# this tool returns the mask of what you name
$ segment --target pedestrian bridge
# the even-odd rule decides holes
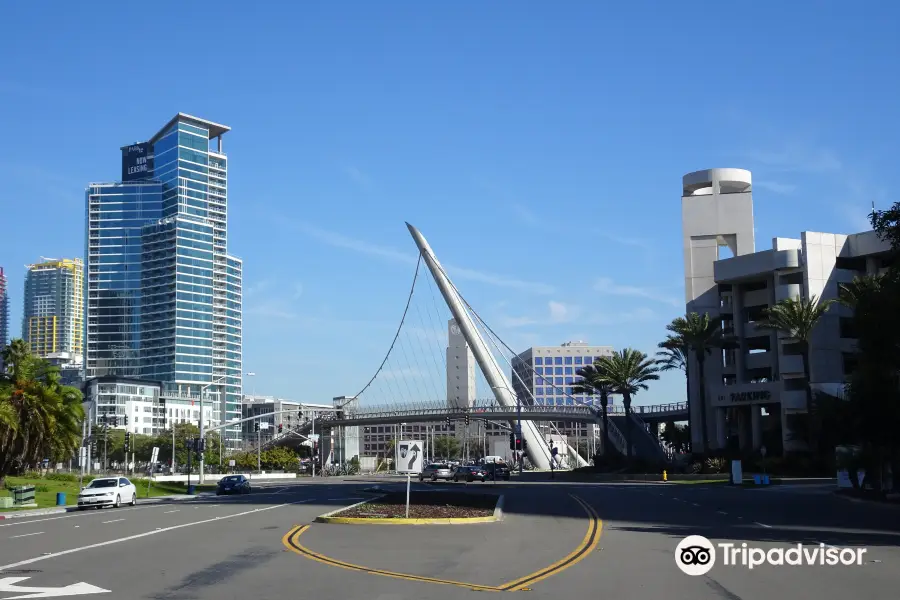
[[[579,405],[524,405],[520,407],[492,406],[473,407],[467,410],[460,408],[423,408],[419,406],[398,406],[362,407],[349,414],[338,413],[321,417],[320,422],[322,428],[363,426],[423,422],[463,421],[468,416],[470,420],[513,421],[520,418],[524,421],[580,422],[592,423],[602,416],[600,406],[583,404]],[[669,404],[632,406],[632,412],[648,424],[669,421],[683,421],[689,419],[686,402]],[[624,407],[616,405],[608,407],[608,415],[625,415]]]

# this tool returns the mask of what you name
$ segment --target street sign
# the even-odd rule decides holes
[[[151,466],[155,465],[158,460],[159,452],[159,447],[153,447],[152,449],[152,453],[150,462]]]
[[[397,452],[397,472],[409,474],[414,473],[419,473],[423,470],[424,444],[422,440],[406,440],[399,442]]]
[[[229,467],[233,467],[236,465],[236,461],[233,459],[231,459],[227,462],[229,462]]]
[[[76,583],[61,587],[32,587],[18,586],[17,583],[30,579],[29,577],[5,577],[0,580],[0,593],[14,593],[21,594],[14,597],[17,598],[50,598],[66,596],[71,596],[102,593],[108,593],[111,591],[83,582]]]

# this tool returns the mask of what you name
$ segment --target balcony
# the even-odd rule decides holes
[[[745,368],[749,370],[764,369],[773,366],[773,353],[770,351],[766,351],[762,352],[750,353],[744,356],[745,364]]]
[[[805,410],[806,404],[806,391],[783,391],[781,394],[782,407],[785,409],[800,410]]]
[[[743,297],[743,305],[747,307],[752,306],[768,306],[770,298],[768,289],[761,289],[757,290],[753,290],[745,293]]]
[[[803,360],[801,355],[795,354],[786,354],[781,356],[779,364],[779,371],[783,374],[795,375],[796,374],[803,374]]]

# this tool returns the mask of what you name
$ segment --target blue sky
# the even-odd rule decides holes
[[[267,10],[240,2],[217,2],[215,14],[193,3],[61,3],[49,8],[21,2],[5,8],[8,27],[0,41],[0,170],[3,231],[0,260],[11,278],[13,333],[18,335],[24,266],[42,256],[83,255],[84,186],[119,177],[119,146],[148,138],[178,110],[229,124],[229,247],[245,264],[244,364],[257,374],[245,390],[313,401],[356,392],[377,367],[392,337],[410,286],[415,249],[403,223],[409,220],[423,231],[469,301],[511,346],[554,345],[572,339],[654,351],[668,321],[683,311],[683,274],[680,238],[680,177],[689,171],[726,165],[753,170],[758,249],[775,236],[796,237],[802,229],[851,233],[863,229],[871,202],[885,207],[898,185],[898,9],[891,3],[872,3],[867,11],[843,3],[757,2],[731,11],[705,3],[623,3],[575,2],[413,3],[415,2],[271,3]],[[673,373],[636,399],[640,404],[683,400],[683,378]]]

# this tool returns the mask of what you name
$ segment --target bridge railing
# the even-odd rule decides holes
[[[678,403],[672,403],[653,405],[632,405],[631,412],[636,415],[656,416],[687,411],[687,402],[680,402]],[[608,414],[621,415],[625,414],[624,406],[618,404],[608,407]]]

